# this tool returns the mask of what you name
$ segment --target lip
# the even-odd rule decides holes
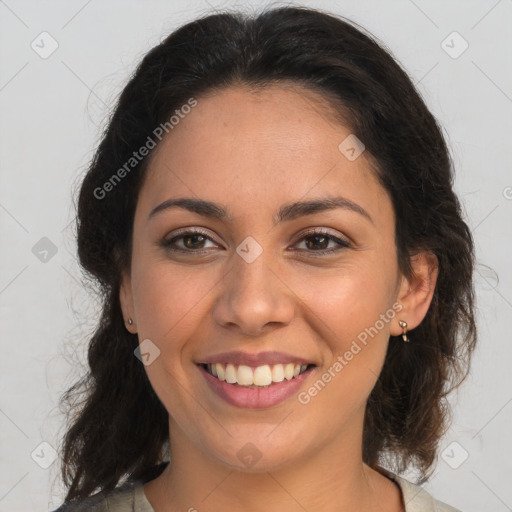
[[[237,365],[245,365],[254,367],[266,365],[283,364],[291,363],[295,364],[318,365],[314,362],[288,353],[273,351],[269,351],[256,353],[252,353],[240,351],[232,351],[205,357],[205,358],[196,362],[196,364],[222,363]]]
[[[270,407],[279,404],[295,394],[304,383],[315,371],[317,367],[313,366],[309,367],[305,372],[293,378],[289,381],[285,380],[279,383],[274,383],[267,387],[257,388],[249,388],[245,386],[234,385],[220,380],[212,375],[199,363],[197,366],[205,379],[210,388],[215,393],[231,405],[242,408],[256,409]]]

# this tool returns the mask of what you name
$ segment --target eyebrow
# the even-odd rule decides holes
[[[337,197],[316,199],[305,201],[299,201],[284,205],[279,210],[277,214],[273,218],[273,222],[274,226],[279,223],[293,220],[299,217],[339,208],[355,212],[361,215],[374,224],[373,220],[366,210],[359,205],[343,197],[339,196]],[[159,213],[174,207],[178,207],[190,211],[199,215],[224,221],[233,222],[233,217],[229,213],[227,208],[223,205],[206,200],[195,198],[184,197],[168,199],[152,209],[148,217],[148,221]]]

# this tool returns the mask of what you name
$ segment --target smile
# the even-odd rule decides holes
[[[210,364],[200,363],[196,365],[200,371],[209,390],[232,406],[240,408],[261,409],[276,406],[297,394],[310,378],[316,374],[318,369],[315,364],[296,364],[292,363],[284,364],[266,365],[255,367],[240,365],[217,363]],[[254,384],[254,382],[263,382],[267,384]],[[277,381],[273,381],[273,375]]]
[[[279,383],[285,380],[291,380],[305,372],[310,367],[315,365],[298,364],[290,363],[285,364],[265,365],[254,367],[240,364],[240,365],[216,363],[212,364],[201,364],[208,373],[221,381],[236,385],[250,387],[267,387],[275,383]]]

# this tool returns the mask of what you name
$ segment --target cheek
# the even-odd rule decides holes
[[[302,295],[307,308],[311,310],[309,322],[325,344],[326,354],[324,365],[313,384],[301,398],[301,403],[309,403],[311,418],[321,417],[325,419],[324,428],[331,429],[334,434],[347,417],[364,405],[375,384],[382,369],[388,345],[390,321],[396,313],[393,307],[392,282],[385,279],[381,271],[371,265],[366,268],[361,265],[351,271],[347,269],[335,278],[309,280],[310,291]],[[324,410],[330,410],[329,418],[325,418]]]
[[[203,323],[205,313],[204,309],[208,301],[208,293],[213,291],[217,280],[206,272],[199,273],[197,268],[192,270],[179,267],[170,268],[169,263],[151,263],[132,267],[137,276],[137,286],[134,296],[134,303],[137,313],[137,323],[139,342],[149,339],[159,348],[159,355],[152,364],[145,367],[150,382],[157,395],[169,411],[185,411],[196,404],[180,392],[181,386],[176,382],[184,382],[190,377],[188,373],[192,367],[189,353],[189,341],[195,337],[195,332]],[[189,412],[191,417],[200,415],[201,411],[195,409]]]
[[[393,292],[394,288],[394,266],[388,262],[388,273],[385,265],[379,265],[370,257],[365,264],[343,267],[337,274],[327,278],[319,274],[317,278],[309,276],[307,288],[302,284],[302,291],[297,293],[303,300],[307,310],[311,311],[308,322],[325,344],[324,372],[331,371],[324,379],[332,379],[333,384],[326,384],[329,389],[318,402],[328,407],[329,400],[355,408],[367,397],[373,388],[384,363],[389,337],[390,320],[396,315]]]
[[[213,291],[216,281],[210,273],[184,267],[175,266],[171,269],[168,263],[149,263],[134,269],[137,285],[134,289],[134,302],[137,313],[139,331],[142,336],[163,342],[171,336],[175,341],[181,339],[187,327],[197,320],[202,308],[208,298],[209,291]]]
[[[307,280],[298,271],[289,286],[319,321],[325,324],[326,333],[330,331],[330,335],[326,334],[326,339],[336,338],[336,343],[342,347],[366,328],[371,326],[393,305],[394,278],[395,274],[393,264],[389,262],[378,263],[375,258],[367,257],[356,263],[345,264],[329,271],[319,269],[309,274]]]

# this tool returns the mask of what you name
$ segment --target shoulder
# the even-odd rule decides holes
[[[66,502],[53,512],[80,512],[84,511],[97,512],[155,512],[144,493],[144,484],[160,475],[169,463],[169,461],[165,461],[147,469],[143,474],[136,478],[129,477],[128,480],[108,493],[99,493],[90,497],[77,501]]]
[[[117,488],[106,494],[99,494],[74,502],[73,501],[65,503],[53,512],[154,512],[143,495],[143,486],[142,482],[136,481],[134,482],[127,482]]]
[[[424,489],[420,486],[412,483],[404,478],[391,473],[390,477],[398,483],[402,491],[405,505],[405,512],[461,512],[461,511],[445,503],[435,499]]]

